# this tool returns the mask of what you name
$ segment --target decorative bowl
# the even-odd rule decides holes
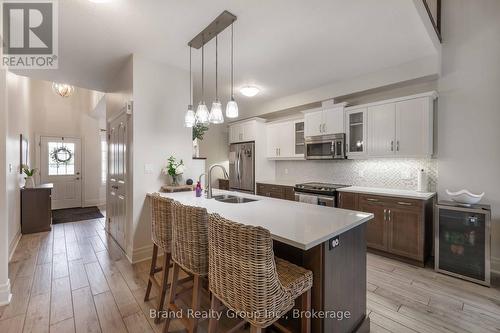
[[[446,192],[451,198],[451,200],[460,204],[469,205],[471,205],[479,203],[485,193],[484,192],[480,194],[474,194],[470,192],[464,189],[456,192],[451,192],[447,189]]]

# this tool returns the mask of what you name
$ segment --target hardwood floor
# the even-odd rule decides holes
[[[116,244],[104,230],[104,219],[54,225],[51,232],[23,236],[9,265],[13,296],[11,304],[0,308],[0,332],[16,333],[21,332],[161,332],[162,324],[156,326],[148,311],[155,307],[157,294],[153,288],[151,300],[143,303],[149,267],[149,261],[131,265]],[[368,288],[367,303],[372,332],[500,332],[500,289],[484,287],[396,261],[368,254]],[[173,320],[170,331],[183,331],[179,321]],[[190,293],[185,293],[180,303],[185,307],[190,301]],[[220,325],[222,329],[230,327],[235,321],[223,320]],[[201,332],[206,332],[208,321],[200,323]],[[208,297],[203,297],[203,308],[208,308]]]

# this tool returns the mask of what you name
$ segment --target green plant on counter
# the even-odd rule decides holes
[[[39,170],[35,168],[31,169],[26,165],[22,165],[22,171],[26,176],[27,177],[33,177],[38,171]]]
[[[194,141],[195,139],[202,140],[203,140],[204,134],[208,131],[209,127],[205,125],[201,124],[196,124],[198,125],[193,126],[192,131],[192,140]]]

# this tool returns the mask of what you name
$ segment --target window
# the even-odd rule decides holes
[[[107,181],[107,165],[108,155],[107,157],[108,150],[106,137],[106,133],[104,131],[101,136],[101,181],[103,185],[105,185]]]
[[[62,176],[75,175],[75,143],[52,142],[48,142],[48,176]]]

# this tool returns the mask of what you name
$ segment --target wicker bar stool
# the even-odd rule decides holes
[[[160,291],[160,296],[157,307],[157,311],[163,311],[163,307],[167,291],[169,286],[168,282],[169,270],[171,266],[172,223],[173,217],[173,206],[174,200],[160,196],[159,192],[152,194],[148,194],[151,210],[151,232],[153,244],[153,253],[147,287],[144,301],[148,301],[150,296],[151,289],[153,285]],[[158,252],[159,250],[163,251],[164,256],[162,266],[157,266]],[[164,271],[161,283],[158,282],[154,275],[162,271]],[[160,318],[158,315],[154,322],[159,322]]]
[[[200,308],[202,286],[202,279],[208,275],[208,215],[206,209],[197,207],[187,206],[176,202],[173,204],[174,214],[174,219],[172,227],[172,249],[173,273],[168,300],[168,306],[170,310],[175,311],[179,310],[175,303],[176,291],[179,275],[179,270],[181,269],[188,273],[193,275],[193,288],[191,309],[197,312]],[[198,327],[198,320],[194,318],[189,319],[182,316],[181,321],[189,332],[196,332]],[[170,321],[169,315],[166,320],[163,332],[168,332]]]
[[[269,231],[263,228],[239,224],[223,218],[217,214],[210,214],[209,219],[209,287],[212,294],[211,307],[212,311],[218,311],[221,303],[234,312],[242,314],[246,322],[250,323],[252,332],[260,332],[266,327],[276,323],[279,318],[293,308],[296,298],[301,297],[301,311],[310,311],[311,288],[313,280],[312,272],[274,256],[272,239]],[[310,332],[310,319],[304,317],[301,321],[301,332]],[[211,317],[209,325],[209,333],[214,333],[217,328],[217,320]]]

